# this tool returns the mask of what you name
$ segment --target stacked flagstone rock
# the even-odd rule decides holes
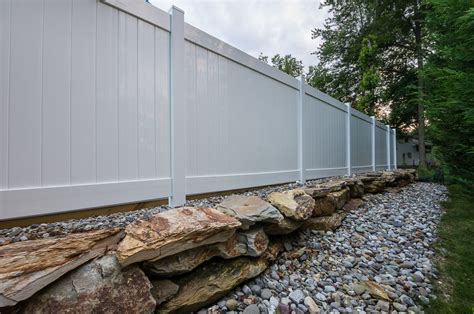
[[[253,196],[233,195],[226,198],[217,208],[199,207],[185,207],[173,209],[132,222],[123,230],[116,228],[70,234],[62,237],[24,241],[0,245],[0,310],[5,306],[7,311],[22,313],[60,312],[140,312],[179,313],[195,311],[220,299],[239,284],[261,274],[282,250],[284,236],[301,228],[316,230],[333,230],[339,226],[349,211],[354,210],[361,205],[364,192],[378,193],[390,188],[393,192],[415,180],[415,171],[401,171],[370,173],[363,176],[339,179],[325,183],[269,194],[266,200]]]

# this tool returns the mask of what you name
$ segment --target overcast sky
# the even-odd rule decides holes
[[[317,63],[317,57],[310,54],[318,49],[319,41],[311,39],[311,30],[316,27],[321,27],[328,13],[318,8],[320,1],[316,0],[149,0],[152,4],[167,12],[173,4],[185,11],[185,21],[218,38],[236,47],[253,56],[257,57],[262,52],[270,57],[278,53],[282,55],[290,54],[301,60],[306,67]]]

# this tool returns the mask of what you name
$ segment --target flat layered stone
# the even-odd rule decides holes
[[[305,193],[303,189],[296,189],[283,192],[276,192],[270,193],[267,197],[268,201],[278,209],[285,217],[290,218],[296,220],[305,220],[311,217],[313,210],[315,201],[312,197]]]
[[[267,266],[267,262],[263,257],[257,258],[240,257],[235,259],[230,260],[210,262],[203,265],[188,275],[180,278],[176,282],[180,287],[178,293],[168,301],[157,308],[157,313],[188,313],[199,310],[199,309],[218,300],[227,294],[235,287],[245,281],[257,276],[265,270]]]
[[[135,265],[122,269],[115,255],[107,255],[90,262],[69,273],[56,282],[36,294],[20,305],[19,313],[154,313],[156,303],[150,292],[152,285],[141,269]]]
[[[264,226],[264,230],[266,234],[271,235],[284,235],[289,234],[293,232],[302,226],[303,221],[298,221],[288,218],[286,218],[277,224],[268,224]]]
[[[121,235],[120,229],[116,228],[79,233],[75,233],[62,237],[26,241],[13,243],[0,246],[0,307],[11,306],[30,297],[34,294],[66,273],[94,258],[103,255],[107,249],[117,244]]]
[[[139,220],[127,226],[125,233],[125,237],[118,245],[117,253],[120,263],[124,266],[141,261],[152,260],[156,260],[188,250],[199,246],[227,241],[241,225],[239,221],[232,217],[226,215],[217,210],[210,208],[206,208],[182,207],[154,215],[147,220]]]
[[[329,193],[334,192],[340,191],[343,188],[347,186],[347,181],[343,179],[339,179],[341,180],[336,180],[318,184],[306,187],[304,190],[306,193],[314,198],[319,198],[327,196]]]
[[[342,209],[342,208],[347,201],[348,201],[350,197],[349,188],[345,188],[339,191],[330,193],[328,196],[333,202],[335,207],[337,210]]]
[[[380,193],[384,191],[386,183],[385,180],[375,177],[362,177],[360,178],[364,185],[364,191],[367,193]]]
[[[186,273],[191,271],[203,263],[214,257],[220,257],[226,259],[235,258],[241,256],[251,256],[255,257],[261,255],[266,251],[269,241],[267,236],[261,228],[235,233],[231,238],[224,242],[211,245],[202,246],[154,261],[147,261],[142,264],[145,272],[153,276],[165,277],[169,277]]]
[[[255,224],[261,222],[278,223],[284,218],[280,212],[275,207],[256,196],[232,195],[228,197],[221,203],[217,206],[217,210],[222,212],[239,220],[242,224],[241,228],[246,229]]]
[[[336,229],[341,226],[342,222],[346,216],[346,213],[342,211],[338,211],[329,216],[315,217],[310,218],[304,222],[302,228],[305,228],[313,230],[332,231]]]

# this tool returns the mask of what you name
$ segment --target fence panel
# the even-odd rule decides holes
[[[11,41],[1,39],[1,62],[8,65],[9,78],[2,75],[2,119],[7,117],[8,123],[2,131],[2,157],[2,164],[9,171],[2,171],[1,219],[160,198],[169,196],[169,101],[168,68],[169,32],[96,0],[50,1],[22,0],[2,2],[2,6],[8,6],[9,18],[1,22]],[[11,55],[2,53],[11,50]]]
[[[320,93],[305,85],[305,94],[303,98],[303,142],[305,177],[307,179],[312,179],[336,175],[343,175],[347,173],[346,162],[346,140],[345,123],[346,109],[343,104],[327,96],[323,98]]]
[[[370,117],[364,114],[354,110],[352,110],[351,121],[351,158],[352,172],[356,173],[359,172],[366,172],[372,170],[372,157],[371,152],[372,148],[371,141],[371,129],[372,129]]]
[[[215,52],[186,40],[185,46],[187,153],[187,193],[191,194],[292,181],[296,180],[298,171],[297,158],[297,113],[295,104],[298,93],[297,89],[279,82]]]

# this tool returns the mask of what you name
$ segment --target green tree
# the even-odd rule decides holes
[[[278,54],[277,54],[271,58],[271,65],[288,74],[294,77],[300,76],[303,72],[304,68],[302,62],[289,54],[282,57]],[[260,53],[259,60],[268,63],[268,57]]]
[[[427,62],[424,74],[426,89],[426,100],[427,116],[430,122],[430,135],[439,152],[449,173],[472,183],[474,179],[474,0],[429,0],[432,10],[427,17],[427,21],[430,32],[431,52]]]
[[[424,89],[422,77],[423,63],[426,55],[425,14],[427,7],[419,0],[382,0],[374,1],[364,0],[360,1],[350,0],[326,0],[321,5],[327,7],[330,15],[323,28],[313,30],[313,38],[320,38],[324,41],[316,53],[321,61],[313,70],[323,78],[309,80],[310,84],[334,96],[341,96],[342,102],[350,102],[357,108],[369,114],[375,114],[397,128],[407,131],[417,127],[420,145],[420,164],[425,165],[424,132],[425,125],[423,93]]]

